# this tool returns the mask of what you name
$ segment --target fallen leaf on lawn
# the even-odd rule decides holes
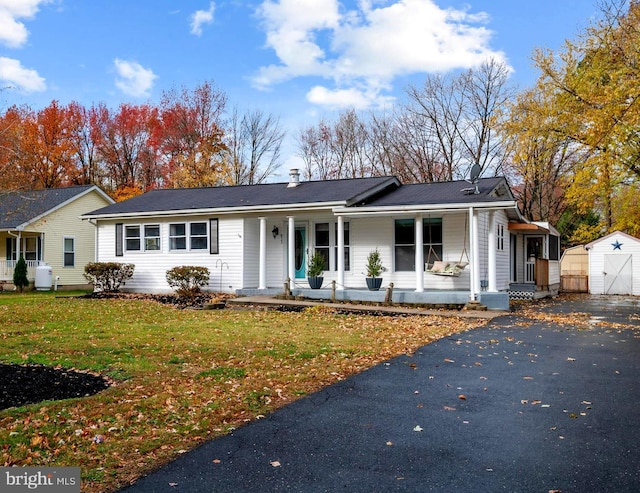
[[[413,431],[415,432],[419,432],[423,431],[423,428],[418,425],[414,427]]]
[[[278,461],[271,461],[270,464],[274,467],[280,467],[281,465],[282,464]]]

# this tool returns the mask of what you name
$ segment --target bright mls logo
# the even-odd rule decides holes
[[[80,493],[80,467],[74,467],[50,468],[48,467],[0,467],[0,491],[9,493],[33,492],[32,491],[52,493]]]

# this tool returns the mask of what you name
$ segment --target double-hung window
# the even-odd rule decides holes
[[[125,247],[126,251],[141,251],[140,225],[126,225],[125,228]]]
[[[496,234],[497,243],[496,247],[498,251],[502,251],[504,250],[505,238],[505,228],[504,224],[498,222],[497,227],[497,236]]]
[[[160,251],[160,225],[144,225],[144,239],[145,251]]]
[[[330,232],[329,223],[315,223],[315,252],[323,258],[323,270],[329,270],[330,250]]]
[[[397,219],[395,222],[394,234],[395,232],[395,243],[394,247],[395,259],[395,271],[411,271],[415,270],[415,223],[414,219]],[[423,220],[423,256],[425,263],[430,263],[443,258],[443,251],[442,218],[429,218]]]
[[[63,267],[75,267],[75,237],[64,237],[63,242]]]
[[[193,222],[191,223],[173,223],[169,225],[169,240],[170,250],[176,251],[195,250],[205,250],[209,248],[209,240],[206,222]]]
[[[208,247],[207,222],[195,222],[189,224],[190,238],[190,250],[206,250]]]
[[[187,248],[186,223],[176,223],[169,225],[169,246],[170,250],[186,250]]]

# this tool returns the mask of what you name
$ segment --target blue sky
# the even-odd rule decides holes
[[[192,88],[208,80],[228,95],[229,105],[241,110],[262,109],[279,117],[292,136],[304,124],[315,123],[320,116],[331,117],[339,108],[352,107],[362,109],[387,107],[400,98],[407,84],[420,84],[428,73],[453,71],[477,66],[486,56],[505,61],[513,69],[512,82],[521,87],[533,84],[537,74],[531,68],[530,56],[535,47],[559,49],[566,38],[573,39],[597,12],[596,0],[254,0],[0,0],[0,88],[0,111],[13,104],[27,104],[37,110],[55,99],[64,104],[74,100],[86,105],[102,102],[113,108],[122,103],[157,103],[163,91],[176,87]]]

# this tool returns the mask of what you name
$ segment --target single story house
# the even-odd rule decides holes
[[[98,187],[92,185],[61,188],[23,191],[0,192],[0,286],[4,289],[13,289],[13,273],[16,262],[22,256],[27,263],[29,280],[35,282],[38,266],[49,266],[50,285],[62,289],[70,289],[88,286],[83,274],[85,265],[95,259],[95,248],[96,234],[95,227],[80,217],[82,214],[114,203],[112,199]]]
[[[589,256],[589,290],[590,294],[621,295],[640,295],[640,239],[629,235],[620,231],[616,231],[586,245]]]
[[[526,298],[559,287],[559,236],[547,223],[530,223],[523,219],[506,180],[502,177],[476,179],[474,183],[459,181],[402,185],[394,176],[301,182],[298,170],[291,170],[290,182],[226,187],[155,190],[83,215],[97,227],[97,260],[135,263],[134,277],[126,284],[127,290],[145,292],[170,291],[165,276],[168,269],[182,265],[208,266],[212,275],[209,290],[242,294],[276,294],[285,290],[311,297],[384,301],[385,289],[393,282],[393,302],[464,304],[476,300],[492,308],[508,309],[510,289]],[[385,267],[382,292],[367,292],[364,272],[368,254],[377,248]],[[308,259],[316,252],[325,259],[323,288],[311,291],[306,274]]]

